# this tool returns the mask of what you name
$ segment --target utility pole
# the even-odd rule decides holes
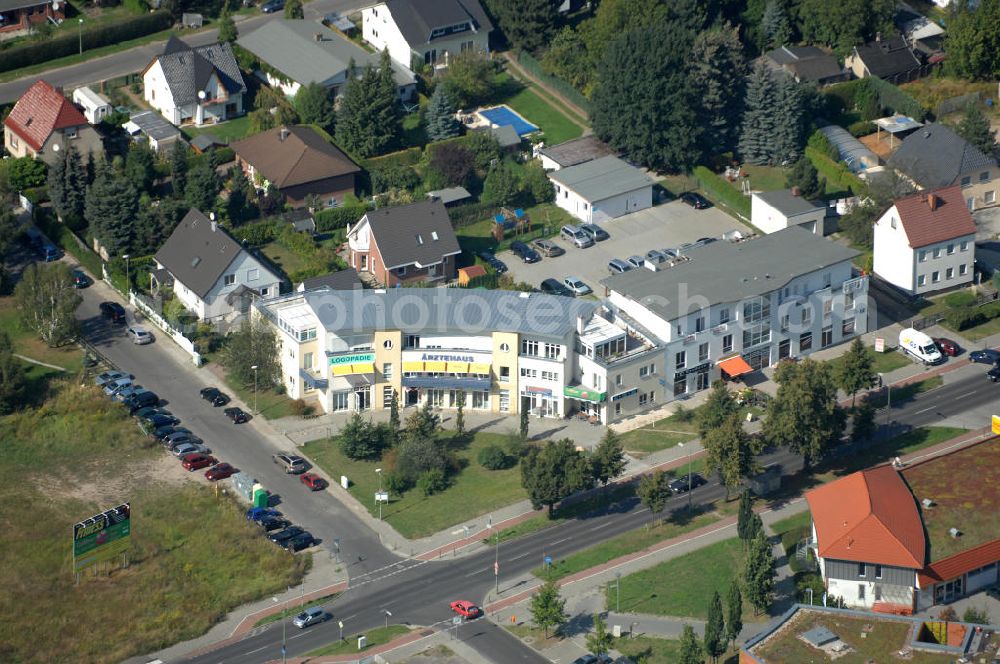
[[[79,48],[79,54],[82,55],[82,25],[84,21],[81,17],[78,21],[78,26]]]
[[[127,300],[130,292],[129,270],[129,266],[130,254],[125,254],[121,257],[125,260],[126,268],[126,290],[125,294]]]
[[[496,534],[495,562],[494,566],[495,578],[496,583],[495,590],[496,594],[499,595],[499,565],[498,561],[499,553],[499,529],[497,529]]]
[[[254,404],[253,413],[254,415],[258,414],[258,402],[257,398],[258,388],[258,365],[253,365],[250,367],[254,373]]]
[[[378,505],[379,509],[379,520],[382,521],[382,502],[381,498],[382,490],[382,468],[376,468],[375,471],[378,477],[378,492],[376,495],[376,501]]]

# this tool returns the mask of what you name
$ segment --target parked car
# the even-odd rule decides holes
[[[468,619],[474,619],[480,617],[482,614],[482,610],[476,605],[470,601],[466,600],[458,600],[450,603],[451,610],[459,615]]]
[[[508,266],[503,261],[495,257],[488,262],[490,267],[492,267],[497,274],[505,274],[508,270]]]
[[[609,239],[610,235],[606,231],[595,224],[591,223],[584,223],[578,227],[582,232],[590,237],[594,242],[598,242]]]
[[[612,275],[616,274],[620,274],[631,270],[633,266],[628,262],[616,258],[608,262],[608,270]]]
[[[590,286],[577,277],[568,277],[563,280],[563,283],[567,289],[576,295],[586,295],[593,292]]]
[[[268,536],[270,540],[276,543],[279,543],[297,536],[306,532],[303,528],[291,525],[286,520],[286,524],[282,529],[275,532]]]
[[[79,270],[73,270],[72,272],[73,284],[74,288],[81,289],[88,287],[91,283],[90,278],[83,272]]]
[[[145,390],[141,392],[133,395],[124,402],[129,409],[131,414],[135,415],[136,411],[146,407],[153,407],[160,403],[160,397],[155,393],[149,390]]]
[[[633,255],[628,257],[627,262],[636,268],[642,268],[645,262],[645,257],[637,255]]]
[[[205,446],[197,443],[189,442],[184,442],[174,447],[172,453],[179,458],[184,458],[192,454],[198,454],[207,455],[211,450]]]
[[[178,418],[167,412],[150,415],[149,417],[145,418],[152,425],[156,428],[169,425],[177,425],[180,421]]]
[[[668,262],[670,260],[671,256],[657,249],[653,249],[646,252],[645,259],[652,263],[657,265]]]
[[[63,254],[58,248],[51,244],[46,242],[39,248],[39,254],[43,261],[44,262],[53,262],[61,258]]]
[[[224,414],[236,424],[244,423],[249,420],[249,415],[240,408],[238,407],[232,407],[224,409]]]
[[[542,281],[540,288],[541,292],[553,295],[558,295],[562,296],[573,297],[573,293],[557,280],[553,278],[549,278]]]
[[[578,248],[587,248],[594,245],[594,240],[591,236],[584,232],[578,227],[572,224],[568,224],[561,227],[560,232],[560,236],[565,239]]]
[[[180,448],[188,445],[203,446],[204,441],[199,437],[193,434],[178,434],[176,438],[170,438],[163,441],[163,445],[172,452]],[[207,447],[202,450],[190,450],[191,452],[198,451],[207,452]]]
[[[277,12],[283,10],[285,4],[284,0],[269,0],[261,5],[261,10],[264,14]]]
[[[309,533],[305,532],[286,540],[281,545],[282,547],[291,552],[297,552],[315,545],[317,540]]]
[[[542,239],[538,239],[532,242],[533,247],[542,255],[546,257],[555,257],[565,254],[565,250],[554,242],[550,240]]]
[[[282,467],[287,474],[301,474],[307,470],[307,462],[301,457],[296,455],[285,453],[271,455],[274,463]]]
[[[476,255],[485,262],[488,262],[496,257],[492,250],[480,250]]]
[[[255,521],[266,532],[278,531],[280,532],[292,525],[290,521],[280,516],[267,515]]]
[[[680,198],[683,202],[692,207],[699,210],[708,208],[712,205],[706,198],[699,194],[694,192],[686,192],[681,194]]]
[[[151,415],[166,412],[162,409],[155,406],[144,406],[133,411],[131,415],[139,419],[145,419],[146,417]]]
[[[230,398],[215,387],[206,387],[200,390],[201,398],[209,402],[215,407],[219,407],[229,403]]]
[[[144,328],[139,326],[132,326],[126,329],[126,335],[130,337],[135,345],[144,345],[154,342],[153,334]]]
[[[311,625],[325,621],[331,616],[321,607],[313,607],[305,610],[293,619],[293,624],[301,630]]]
[[[278,517],[282,516],[279,511],[272,508],[256,507],[252,507],[247,510],[245,514],[247,520],[250,521],[257,522],[266,517]]]
[[[715,242],[718,238],[710,237],[704,237],[697,239],[696,244],[706,245]]]
[[[121,371],[109,371],[99,374],[95,379],[95,386],[102,387],[108,383],[125,378],[131,379],[130,375]]]
[[[134,384],[116,391],[112,400],[124,403],[133,397],[148,391],[139,385]]]
[[[182,465],[186,470],[191,471],[197,470],[215,465],[217,461],[214,457],[201,453],[192,453],[182,458]]]
[[[173,434],[180,433],[191,434],[190,430],[185,427],[170,425],[154,428],[153,435],[157,440],[163,441]]]
[[[969,354],[969,359],[974,362],[997,365],[1000,361],[1000,351],[989,349],[983,349],[981,350],[971,351]]]
[[[699,473],[691,473],[688,475],[684,475],[670,482],[668,486],[674,494],[684,493],[689,490],[693,490],[708,483]]]
[[[523,242],[520,241],[516,241],[511,244],[511,251],[522,260],[522,262],[530,264],[540,261],[541,257],[538,253]]]
[[[1000,378],[1000,364],[990,369],[987,373],[987,378],[992,382],[997,382]]]
[[[124,324],[126,321],[126,312],[123,306],[115,302],[106,301],[99,304],[99,309],[102,317],[109,319],[111,322]]]
[[[314,473],[305,473],[300,476],[300,481],[313,491],[318,491],[327,487],[328,485],[327,481]]]
[[[228,463],[221,463],[214,466],[205,472],[206,479],[210,481],[218,481],[229,477],[237,472],[237,469]]]
[[[961,349],[957,343],[947,338],[934,338],[933,340],[942,354],[952,357],[957,356],[961,351]]]
[[[114,380],[104,384],[103,389],[105,395],[112,397],[118,392],[131,386],[132,386],[132,379],[127,377]]]

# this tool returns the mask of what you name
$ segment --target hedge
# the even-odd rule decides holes
[[[36,224],[44,234],[65,252],[71,255],[96,278],[101,278],[102,272],[102,261],[96,253],[87,247],[86,242],[80,239],[64,224],[59,222],[48,208],[35,207],[33,217]]]
[[[273,217],[263,220],[242,225],[229,230],[234,238],[240,241],[244,241],[251,246],[256,247],[262,246],[276,239],[280,230],[281,223]]]
[[[844,161],[835,161],[814,146],[807,146],[804,151],[806,156],[813,164],[820,176],[826,178],[827,182],[842,190],[849,190],[855,195],[859,195],[866,191],[866,186],[857,176],[852,173]]]
[[[728,182],[704,166],[696,166],[692,174],[698,181],[700,186],[708,196],[723,204],[744,219],[749,220],[751,216],[751,205],[750,198],[744,195]]]
[[[420,162],[423,152],[421,147],[412,147],[406,149],[378,157],[374,157],[362,160],[362,164],[366,169],[371,170],[377,169],[381,170],[393,168],[412,166]]]
[[[520,51],[517,56],[517,61],[522,67],[536,78],[554,89],[572,103],[589,115],[592,111],[591,102],[578,90],[569,83],[546,72],[539,61],[525,51]]]
[[[358,221],[368,210],[367,206],[359,205],[323,209],[314,214],[316,226],[318,232],[327,232],[345,227]]]
[[[130,17],[92,29],[82,31],[82,43],[84,48],[89,50],[134,39],[165,30],[171,27],[174,21],[170,12],[159,10],[151,13]],[[66,31],[47,39],[27,42],[0,50],[0,72],[5,72],[63,57],[78,54],[80,47],[80,37],[77,31]]]
[[[947,322],[950,327],[958,332],[984,323],[990,320],[1000,317],[1000,302],[993,302],[979,307],[972,307],[956,309],[947,312],[945,316]]]

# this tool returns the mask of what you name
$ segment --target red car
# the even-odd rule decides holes
[[[451,603],[450,606],[454,612],[468,619],[474,619],[479,617],[482,615],[482,611],[478,606],[471,602],[466,600],[460,600]]]
[[[237,469],[232,466],[228,463],[221,463],[214,466],[205,472],[205,477],[210,481],[215,481],[224,479],[229,477],[237,472]]]
[[[192,453],[183,457],[182,462],[182,466],[189,471],[192,471],[213,466],[217,463],[217,460],[212,456],[200,453]]]
[[[310,490],[315,491],[323,490],[327,485],[326,480],[313,473],[306,473],[300,476],[302,483],[306,485]]]
[[[957,343],[947,338],[935,338],[933,341],[941,352],[945,355],[952,357],[957,356],[961,350]]]

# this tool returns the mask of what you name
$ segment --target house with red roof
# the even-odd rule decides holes
[[[4,144],[9,155],[18,158],[25,156],[40,159],[50,164],[54,163],[60,152],[72,146],[82,155],[92,152],[96,155],[103,153],[102,136],[89,124],[84,114],[66,98],[61,90],[40,79],[28,89],[17,102],[4,122]]]
[[[971,283],[973,279],[976,228],[960,186],[956,186],[922,192],[899,199],[874,223],[874,244],[873,271],[881,279],[912,295],[917,295],[954,288]]]

